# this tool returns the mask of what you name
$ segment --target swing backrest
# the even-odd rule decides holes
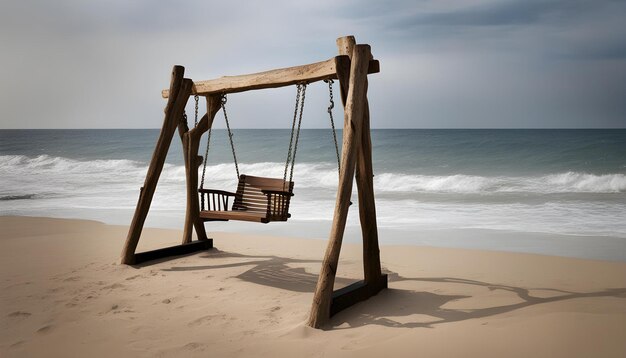
[[[267,219],[272,220],[286,220],[290,216],[288,212],[289,208],[290,199],[293,194],[293,189],[294,183],[281,179],[251,176],[242,174],[240,177],[232,209],[233,211],[242,210],[249,212],[269,214]]]

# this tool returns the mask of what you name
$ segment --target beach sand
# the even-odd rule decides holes
[[[216,249],[135,268],[118,264],[127,227],[106,225],[95,221],[21,217],[0,217],[0,357],[323,357],[626,357],[626,263],[488,251],[410,246],[381,246],[383,268],[389,275],[389,289],[335,316],[325,330],[315,330],[305,326],[326,240],[282,238],[211,232]],[[360,245],[343,244],[336,289],[362,277]],[[146,228],[138,250],[152,249],[178,243],[181,231]]]

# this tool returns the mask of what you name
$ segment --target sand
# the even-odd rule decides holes
[[[127,228],[92,221],[20,217],[0,217],[0,357],[384,357],[626,357],[626,263],[487,251],[409,246],[382,246],[381,251],[383,265],[390,278],[388,290],[335,316],[325,330],[315,330],[305,326],[326,241],[319,240],[213,233],[216,249],[136,268],[117,264]],[[336,288],[361,278],[360,246],[348,244],[343,247]],[[139,250],[155,248],[177,243],[180,230],[145,229]]]

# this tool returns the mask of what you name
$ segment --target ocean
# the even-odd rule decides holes
[[[626,129],[590,130],[481,130],[376,129],[372,131],[374,182],[381,244],[408,244],[505,250],[626,261]],[[159,129],[87,130],[0,130],[0,215],[25,215],[91,219],[111,224],[129,225]],[[255,224],[236,222],[207,223],[207,231],[237,231],[263,234],[326,239],[330,227],[338,178],[336,158],[331,131],[327,129],[302,129],[294,174],[295,189],[291,207],[292,218],[286,223]],[[289,129],[234,129],[234,137],[241,173],[282,178],[290,135]],[[145,226],[182,228],[185,203],[185,183],[180,140],[176,134]],[[213,133],[204,187],[235,191],[236,175],[225,130],[215,129]],[[360,241],[357,200],[354,192],[346,235],[346,241]],[[203,156],[205,143],[204,139],[200,151]]]

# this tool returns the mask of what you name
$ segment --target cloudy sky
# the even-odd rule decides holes
[[[626,127],[626,2],[602,0],[513,0],[452,1],[448,0],[356,1],[195,1],[133,0],[88,1],[78,0],[3,0],[0,4],[0,128],[156,128],[162,123],[164,102],[159,91],[168,86],[172,64],[184,64],[187,77],[197,80],[247,73],[320,61],[336,55],[335,38],[353,33],[359,43],[370,43],[374,56],[381,61],[381,73],[370,76],[369,94],[373,128],[491,128]],[[288,128],[295,94],[294,87],[230,95],[228,105],[234,128]],[[321,82],[309,86],[304,121],[306,127],[326,127],[328,119],[325,115],[327,90]]]

